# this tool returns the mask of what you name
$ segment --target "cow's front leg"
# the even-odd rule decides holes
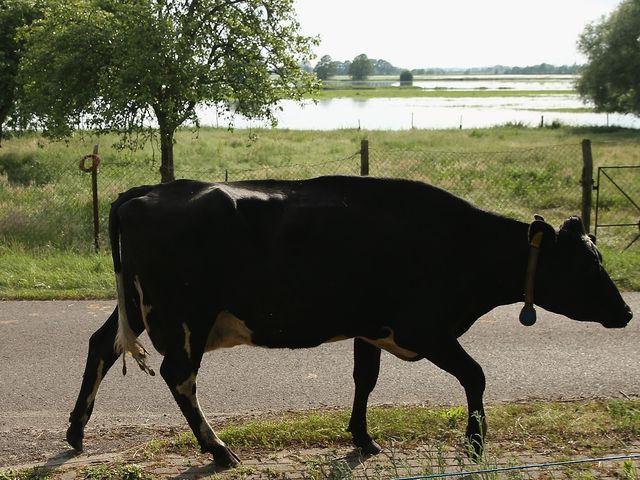
[[[203,453],[208,452],[212,454],[216,464],[225,468],[233,467],[240,464],[240,460],[217,436],[202,413],[197,397],[196,388],[196,378],[202,354],[188,349],[180,348],[166,354],[161,366],[161,374],[169,387],[176,401],[194,434],[200,446]]]
[[[483,403],[483,396],[485,388],[485,377],[481,367],[462,347],[455,338],[431,338],[430,343],[430,348],[425,352],[424,357],[431,361],[437,366],[456,377],[465,390],[468,406],[469,419],[466,434],[470,449],[469,453],[471,458],[476,462],[481,459],[484,447],[484,440],[486,432],[486,421]]]
[[[377,454],[381,451],[381,447],[372,439],[368,432],[366,419],[368,398],[376,384],[379,374],[381,350],[363,340],[356,338],[354,341],[354,362],[353,377],[355,385],[355,392],[352,411],[350,421],[347,430],[352,433],[353,441],[354,445],[362,450],[362,452],[368,455],[373,455]]]
[[[74,408],[70,415],[70,425],[66,434],[67,441],[75,450],[82,451],[83,443],[84,429],[92,413],[95,398],[100,384],[107,372],[119,357],[114,351],[114,342],[117,331],[118,321],[118,309],[116,308],[103,325],[90,337],[89,348],[81,388]]]

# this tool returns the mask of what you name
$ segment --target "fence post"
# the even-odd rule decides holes
[[[363,139],[361,141],[360,160],[361,158],[360,171],[360,176],[369,176],[369,143],[367,139]]]
[[[590,224],[592,201],[593,179],[593,160],[591,147],[591,143],[589,139],[584,139],[582,143],[583,167],[582,172],[582,198],[581,215],[584,226],[587,233],[590,231]]]
[[[94,247],[96,254],[99,250],[99,214],[98,191],[97,174],[98,176],[98,167],[100,162],[100,158],[98,154],[99,148],[99,144],[95,144],[93,149],[93,153],[85,156],[80,160],[80,169],[84,172],[91,172],[92,182],[92,196],[93,218]],[[91,166],[87,167],[85,163],[87,159],[91,159]]]

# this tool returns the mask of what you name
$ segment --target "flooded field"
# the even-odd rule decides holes
[[[413,86],[442,92],[439,97],[391,98],[362,99],[350,97],[299,103],[291,101],[282,101],[279,106],[283,109],[277,114],[278,128],[303,130],[312,129],[324,130],[356,128],[378,130],[473,128],[491,127],[508,123],[519,123],[530,126],[549,125],[558,122],[563,125],[582,126],[621,126],[631,128],[640,128],[640,118],[631,115],[595,113],[573,92],[575,77],[570,75],[560,76],[511,76],[498,75],[494,76],[454,77],[434,77],[415,81]],[[200,111],[202,125],[222,126],[226,124],[213,108]],[[476,92],[480,90],[509,91],[511,95],[503,97],[460,96],[461,91]],[[235,123],[236,128],[252,128],[268,127],[268,123],[237,117]],[[398,82],[372,81],[381,86],[395,86]],[[566,94],[544,94],[545,91],[566,91]],[[446,91],[456,92],[456,97],[447,97]],[[512,96],[516,91],[522,91],[523,96]],[[524,93],[532,91],[540,92],[533,95]]]

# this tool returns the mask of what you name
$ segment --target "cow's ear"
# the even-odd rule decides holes
[[[542,233],[542,237],[540,247],[541,250],[544,250],[548,248],[552,248],[556,244],[557,234],[554,228],[549,224],[542,220],[537,219],[530,224],[528,235],[530,244],[538,233]]]
[[[586,234],[584,226],[582,221],[580,217],[576,216],[573,216],[566,219],[560,229],[560,232],[574,234],[578,236],[583,236]]]

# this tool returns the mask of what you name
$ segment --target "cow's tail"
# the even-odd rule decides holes
[[[112,204],[109,217],[109,234],[116,285],[118,312],[118,328],[114,343],[114,352],[123,356],[123,376],[127,373],[126,360],[127,352],[131,354],[142,370],[151,375],[155,375],[153,370],[146,364],[147,351],[138,340],[138,336],[131,328],[127,315],[125,285],[122,263],[121,236],[119,215],[117,210],[128,201],[145,195],[155,187],[151,186],[141,186],[121,194]]]

